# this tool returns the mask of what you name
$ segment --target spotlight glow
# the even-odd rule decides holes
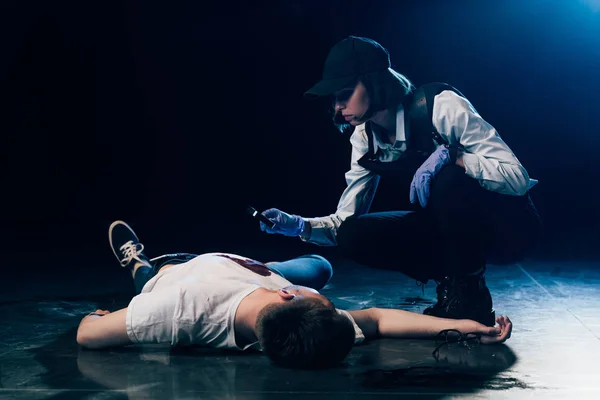
[[[584,4],[588,5],[593,11],[600,11],[600,0],[582,0]]]

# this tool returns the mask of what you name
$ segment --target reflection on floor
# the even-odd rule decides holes
[[[285,397],[289,399],[316,398],[341,399],[352,397],[362,398],[387,398],[391,395],[424,398],[519,398],[524,397],[557,398],[600,398],[600,317],[600,272],[596,265],[528,262],[521,266],[489,267],[487,277],[498,314],[509,315],[516,327],[507,345],[468,347],[457,345],[442,349],[438,360],[432,357],[435,341],[401,340],[378,340],[355,348],[343,366],[327,371],[291,371],[272,366],[264,356],[254,353],[243,354],[202,349],[172,349],[158,345],[133,347],[108,351],[88,351],[79,349],[75,343],[75,328],[83,315],[98,308],[114,309],[126,305],[128,299],[123,295],[105,295],[97,298],[5,303],[0,306],[3,322],[0,328],[0,398],[46,398],[141,399],[152,398],[255,399]],[[322,292],[331,297],[338,308],[356,309],[374,306],[403,308],[413,311],[420,311],[434,300],[433,284],[428,285],[424,296],[415,283],[394,272],[370,270],[345,263],[337,263],[335,277]]]

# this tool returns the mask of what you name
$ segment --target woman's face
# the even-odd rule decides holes
[[[344,123],[356,126],[366,122],[362,120],[362,116],[366,113],[369,107],[369,98],[365,86],[359,81],[354,88],[346,88],[334,93],[334,108],[336,116],[335,121],[346,121]]]

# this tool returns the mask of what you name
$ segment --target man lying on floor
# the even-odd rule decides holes
[[[232,254],[209,253],[197,256],[190,254],[172,254],[149,260],[137,236],[127,224],[116,220],[109,229],[110,244],[121,265],[131,270],[137,293],[126,308],[113,312],[98,310],[83,318],[77,332],[77,341],[82,347],[97,349],[141,343],[169,343],[174,346],[201,345],[216,348],[243,350],[260,349],[278,365],[299,368],[322,368],[340,363],[355,345],[366,339],[381,337],[398,338],[434,338],[441,331],[450,329],[476,334],[484,344],[502,343],[510,337],[512,324],[508,317],[497,317],[497,327],[488,327],[475,321],[446,319],[394,309],[373,308],[355,311],[337,310],[331,301],[313,288],[321,289],[332,276],[331,264],[321,256],[309,255],[287,261],[266,264]]]

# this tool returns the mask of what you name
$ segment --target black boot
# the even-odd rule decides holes
[[[437,304],[424,310],[424,314],[443,318],[460,319],[469,319],[477,321],[488,326],[495,326],[495,312],[492,307],[492,299],[489,290],[486,285],[483,273],[473,276],[451,277],[445,277],[438,285],[437,290]]]

